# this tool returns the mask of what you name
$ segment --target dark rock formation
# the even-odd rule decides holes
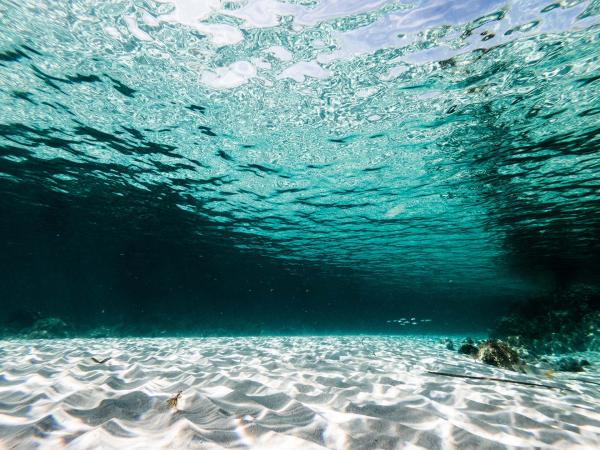
[[[475,346],[473,340],[470,338],[466,338],[463,342],[459,348],[458,353],[468,355],[473,357],[477,356],[479,350],[477,346]]]
[[[477,359],[487,364],[506,369],[516,371],[521,370],[522,363],[517,352],[506,343],[502,341],[494,339],[489,339],[489,340],[480,344],[478,350]]]
[[[510,314],[500,319],[491,335],[496,338],[501,338],[515,346],[525,348],[535,354],[555,354],[591,350],[600,351],[600,289],[581,284],[544,296],[538,297],[516,305]]]
[[[455,347],[453,341],[450,339],[448,338],[444,340],[444,343],[447,350],[454,351],[455,349]]]
[[[558,360],[556,367],[556,370],[560,371],[571,372],[580,372],[584,371],[583,366],[583,362],[587,362],[589,366],[589,362],[584,360],[580,361],[572,357],[566,357]]]
[[[483,363],[510,370],[517,371],[524,371],[524,363],[516,349],[512,348],[510,344],[496,339],[489,339],[486,341],[481,341],[476,346],[472,339],[466,338],[459,348],[458,353],[470,356],[475,358]]]

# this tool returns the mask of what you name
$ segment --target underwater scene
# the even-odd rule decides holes
[[[600,449],[600,0],[0,0],[0,449],[428,449]]]

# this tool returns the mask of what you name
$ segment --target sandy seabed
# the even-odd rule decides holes
[[[139,449],[169,448],[188,449],[248,448],[257,449],[389,449],[418,448],[433,449],[576,448],[585,449],[600,448],[600,387],[598,381],[600,358],[597,352],[584,355],[593,365],[584,374],[558,373],[551,379],[497,369],[449,351],[435,337],[344,337],[175,338],[143,339],[77,339],[0,342],[0,448]],[[427,373],[427,370],[541,383],[555,388],[529,386],[496,381],[455,378]],[[170,407],[167,400],[182,391],[176,407]],[[102,365],[92,360],[111,356]]]

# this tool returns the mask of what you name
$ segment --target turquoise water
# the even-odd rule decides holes
[[[388,321],[417,316],[420,330],[483,328],[508,301],[579,282],[596,283],[600,276],[599,29],[600,1],[269,1],[0,1],[0,7],[0,230],[2,234],[2,293],[6,316],[51,315],[97,324],[164,322],[164,327],[177,328],[182,320],[223,329],[249,322],[248,331],[303,329],[395,331]]]

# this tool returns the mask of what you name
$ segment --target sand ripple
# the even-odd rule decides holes
[[[586,380],[598,382],[599,354],[586,355],[593,368],[584,374],[558,374],[552,380],[495,369],[448,351],[433,338],[335,337],[299,337],[287,338],[124,339],[31,341],[3,341],[0,356],[0,448],[144,449],[155,448],[361,449],[440,448],[481,449],[528,448],[600,448],[600,389]],[[427,374],[429,370],[505,378],[549,384],[557,388],[550,389],[482,380],[451,378]],[[177,409],[169,408],[166,399],[183,390]],[[105,364],[94,363],[90,357],[112,356]]]

